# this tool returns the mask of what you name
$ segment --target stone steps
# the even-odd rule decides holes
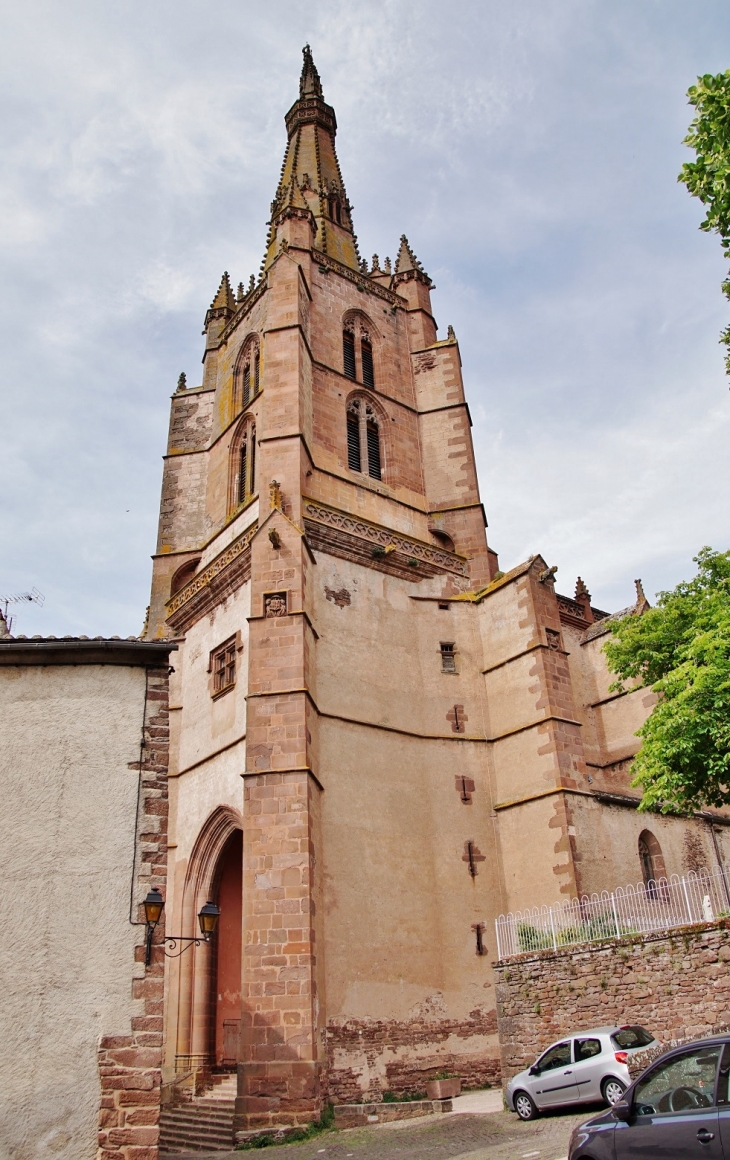
[[[162,1110],[160,1120],[160,1150],[162,1154],[173,1154],[177,1152],[197,1152],[230,1151],[233,1146],[233,1118],[234,1100],[211,1100],[204,1097],[189,1103]]]

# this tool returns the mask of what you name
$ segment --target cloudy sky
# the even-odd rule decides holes
[[[651,596],[689,575],[699,546],[730,547],[727,518],[730,397],[717,338],[729,315],[719,287],[726,270],[717,238],[700,233],[701,207],[675,179],[682,162],[692,156],[681,143],[692,115],[685,92],[698,74],[730,68],[730,7],[725,0],[366,0],[281,0],[268,6],[248,0],[66,0],[3,2],[0,97],[0,327],[0,595],[38,586],[46,606],[18,606],[17,633],[128,634],[140,632],[147,600],[170,396],[180,371],[199,383],[203,317],[225,267],[237,283],[258,270],[285,141],[283,115],[296,96],[302,46],[308,39],[339,124],[338,149],[363,254],[393,255],[403,231],[438,287],[433,300],[442,335],[451,323],[459,337],[490,539],[505,569],[538,551],[559,568],[558,590],[570,593],[580,572],[598,605],[611,611],[630,602],[637,576]]]

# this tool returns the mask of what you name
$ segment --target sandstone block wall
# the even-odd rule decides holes
[[[532,1063],[541,1051],[564,1035],[603,1025],[633,1023],[646,1027],[662,1043],[704,1037],[721,1031],[730,1019],[730,920],[723,919],[715,923],[639,938],[612,941],[576,949],[522,956],[496,965],[497,1016],[500,1036],[503,1082]]]

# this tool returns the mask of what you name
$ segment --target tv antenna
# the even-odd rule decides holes
[[[40,607],[44,606],[45,596],[35,587],[28,591],[5,595],[0,595],[0,606],[2,606],[3,617],[6,623],[8,632],[11,632],[15,618],[8,615],[8,606],[13,604],[28,603],[35,603]]]

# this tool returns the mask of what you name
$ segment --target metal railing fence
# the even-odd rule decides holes
[[[730,915],[730,877],[719,870],[700,869],[681,877],[677,875],[584,896],[550,906],[535,907],[499,916],[495,923],[499,959],[541,950],[556,950],[568,946],[657,931],[706,922]]]

